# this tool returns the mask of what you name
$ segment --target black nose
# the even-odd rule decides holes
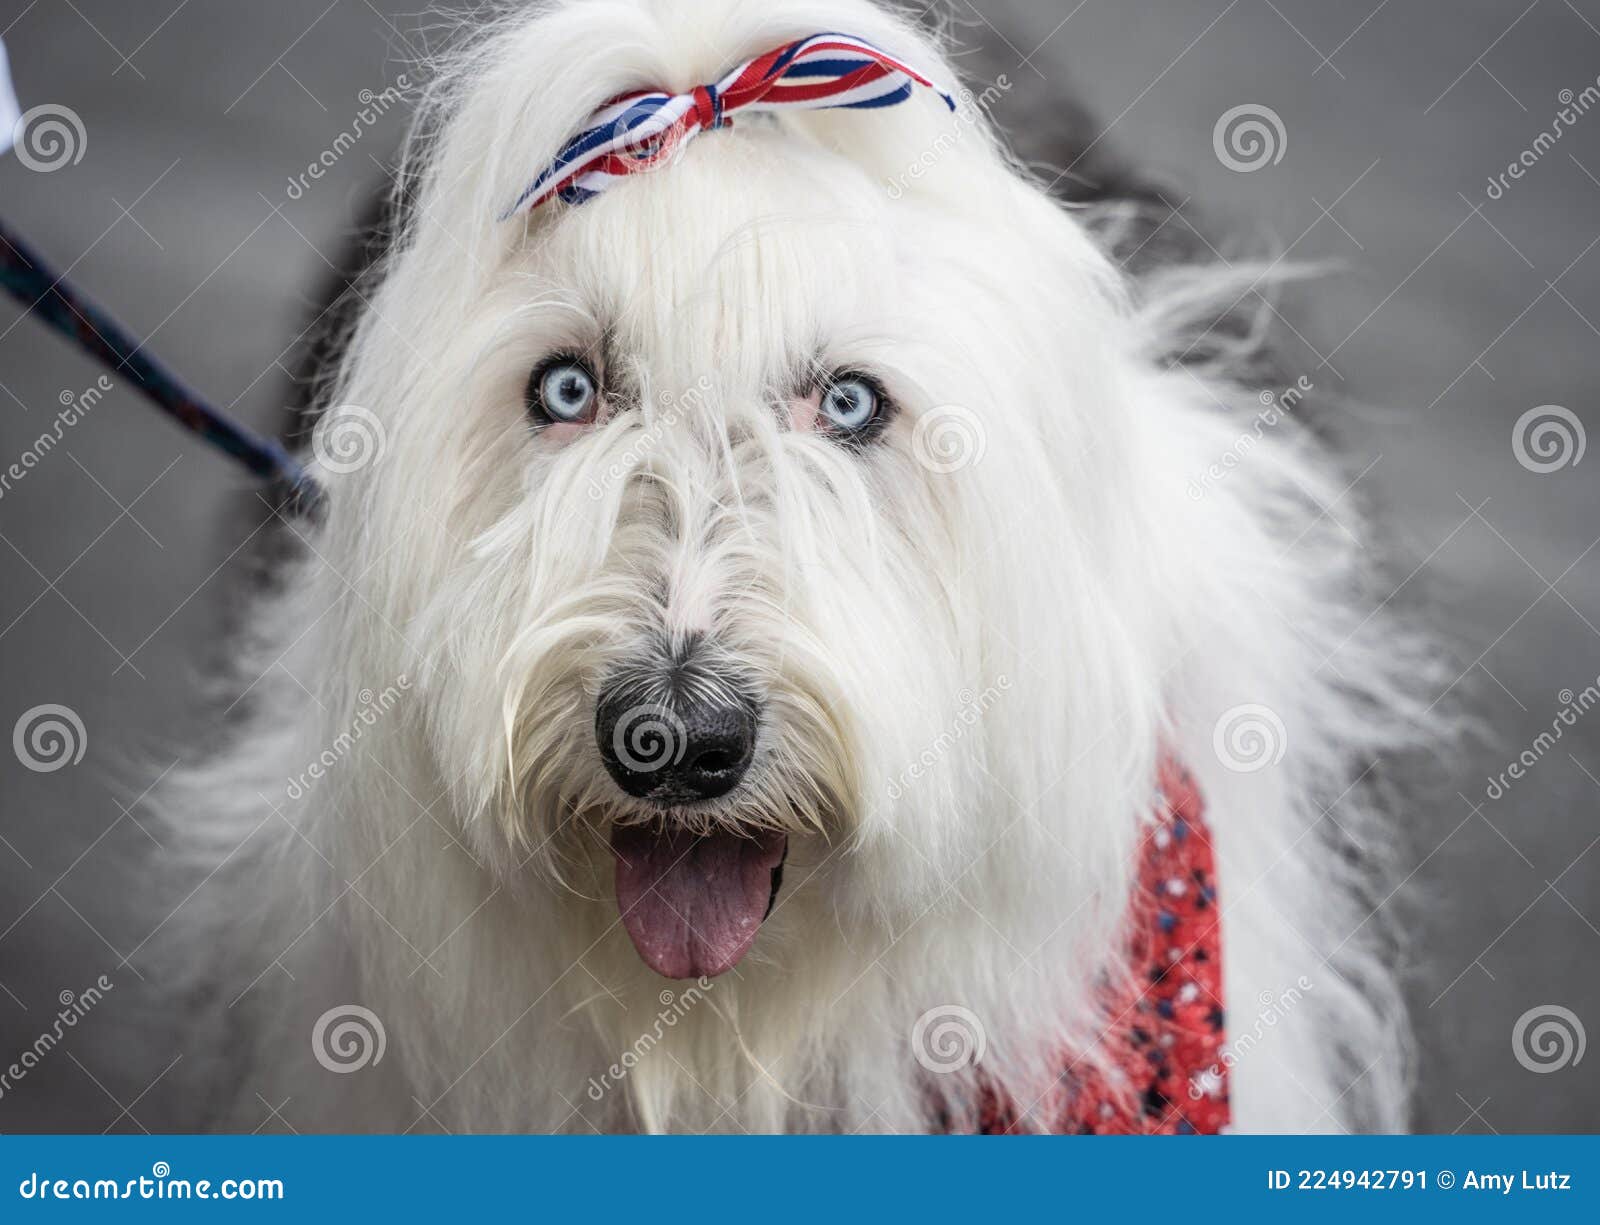
[[[697,686],[662,697],[658,689],[647,696],[635,685],[622,684],[606,690],[598,703],[595,726],[598,751],[611,777],[629,795],[669,804],[717,798],[733,790],[745,775],[753,757],[760,710],[754,700]]]

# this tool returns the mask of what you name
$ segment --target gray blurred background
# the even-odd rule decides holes
[[[1419,601],[1456,646],[1463,675],[1446,700],[1467,699],[1492,733],[1402,820],[1412,834],[1403,895],[1418,946],[1407,976],[1421,1043],[1416,1125],[1435,1132],[1600,1130],[1600,1057],[1536,1072],[1513,1055],[1512,1029],[1530,1009],[1558,1006],[1600,1035],[1600,712],[1578,718],[1499,799],[1485,789],[1600,673],[1600,454],[1541,473],[1519,462],[1512,435],[1525,412],[1553,404],[1600,431],[1600,105],[1542,146],[1564,102],[1600,77],[1600,0],[953,0],[949,8],[982,76],[1005,70],[1015,86],[993,113],[1016,124],[1070,81],[1091,111],[1079,143],[1107,143],[1168,185],[1168,227],[1197,234],[1227,259],[1265,235],[1293,257],[1336,267],[1292,312],[1288,367],[1359,402],[1334,423],[1360,477],[1349,495],[1379,505],[1406,561],[1398,600]],[[204,392],[265,429],[276,425],[317,289],[394,151],[407,108],[395,107],[303,190],[289,188],[377,96],[429,48],[428,21],[394,0],[0,0],[0,24],[24,106],[63,103],[83,118],[83,158],[48,174],[0,158],[0,212]],[[79,1024],[115,1038],[119,1003],[149,973],[149,931],[129,928],[126,903],[146,885],[117,868],[154,841],[134,805],[143,787],[205,734],[192,703],[226,622],[230,559],[244,542],[222,507],[244,484],[231,466],[117,388],[0,498],[0,733],[38,705],[65,704],[83,720],[88,746],[81,764],[39,774],[0,750],[0,1068],[52,1026],[61,998],[106,974],[121,987]],[[107,1060],[77,1031],[0,1098],[0,1130],[158,1130],[173,1118],[159,1088],[183,1050]],[[0,469],[18,457],[101,372],[6,301],[0,303]],[[1281,157],[1251,171],[1228,168],[1213,141],[1218,119],[1239,105],[1270,109],[1282,122]],[[1526,152],[1524,176],[1491,193],[1489,183]]]

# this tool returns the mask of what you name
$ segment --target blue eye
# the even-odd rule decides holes
[[[884,404],[884,394],[876,383],[862,375],[846,373],[835,376],[822,388],[819,412],[833,430],[848,434],[860,434],[881,417]]]
[[[599,383],[585,364],[569,356],[550,360],[535,370],[529,381],[526,399],[530,412],[552,423],[585,423],[594,419],[599,398]]]

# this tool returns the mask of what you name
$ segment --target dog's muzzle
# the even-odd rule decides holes
[[[622,922],[642,960],[663,977],[680,979],[714,976],[734,967],[747,953],[776,898],[788,841],[782,832],[750,828],[690,832],[671,810],[715,801],[735,791],[752,765],[762,708],[737,682],[679,661],[658,677],[631,678],[607,687],[596,706],[596,747],[608,773],[624,793],[661,810],[660,819],[649,823],[618,822],[609,839],[615,859],[615,889]]]

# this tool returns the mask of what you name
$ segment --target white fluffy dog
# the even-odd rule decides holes
[[[163,785],[165,807],[198,852],[204,884],[178,917],[215,1012],[216,1060],[184,1065],[231,1099],[212,1125],[342,1129],[804,1131],[971,1129],[984,1091],[1015,1103],[1022,1127],[1045,1130],[1101,1034],[1096,985],[1114,961],[1161,754],[1192,770],[1218,841],[1234,1125],[1241,1129],[1393,1128],[1404,1124],[1404,1029],[1394,976],[1375,951],[1362,882],[1375,844],[1366,770],[1412,736],[1414,665],[1386,610],[1364,596],[1364,561],[1338,473],[1272,393],[1239,377],[1258,337],[1190,344],[1259,272],[1178,268],[1131,283],[1105,249],[1103,216],[1060,206],[1006,155],[972,98],[954,115],[928,90],[893,108],[739,119],[587,202],[501,220],[509,204],[606,100],[642,86],[684,91],[755,55],[820,31],[848,31],[954,82],[956,72],[928,32],[868,0],[594,0],[513,8],[470,38],[429,87],[409,155],[405,217],[330,381],[316,445],[327,509],[252,622],[234,691],[251,686],[252,715],[205,765]],[[963,1021],[971,1057],[937,1062],[922,1048],[944,1010]]]

